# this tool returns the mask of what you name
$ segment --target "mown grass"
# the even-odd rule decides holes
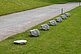
[[[69,1],[70,0],[0,0],[0,16],[3,15],[4,15],[16,12],[23,11],[35,8],[43,6],[45,6],[57,3],[65,3]]]
[[[64,19],[62,23],[58,23],[58,25],[56,26],[51,26],[49,31],[40,31],[41,33],[40,37],[29,37],[28,33],[29,31],[24,32],[13,36],[8,38],[8,39],[5,40],[0,42],[0,54],[81,54],[81,7],[77,7],[79,8],[76,8],[69,12],[72,14],[71,17],[70,17],[66,20],[65,21]],[[17,39],[24,39],[28,40],[28,43],[25,45],[17,45],[13,44],[14,39],[15,40],[19,40]],[[39,28],[40,25],[36,26],[33,28]],[[47,21],[45,22],[43,23],[45,23],[49,22]]]

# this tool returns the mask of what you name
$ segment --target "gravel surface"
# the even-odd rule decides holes
[[[34,9],[25,11],[24,12],[20,12],[7,15],[3,16],[0,16],[0,41],[5,39],[9,37],[10,36],[14,35],[18,33],[23,32],[29,29],[34,26],[36,26],[36,25],[41,23],[56,16],[60,14],[61,11],[59,10],[62,8],[64,8],[64,12],[70,11],[71,10],[75,8],[80,4],[77,3],[69,3],[65,4],[56,4],[44,7]]]

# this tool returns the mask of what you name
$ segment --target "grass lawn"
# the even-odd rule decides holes
[[[62,23],[58,23],[58,25],[56,26],[51,26],[50,30],[48,31],[41,31],[41,33],[40,37],[29,37],[28,35],[28,31],[18,34],[8,38],[8,39],[5,40],[0,42],[0,54],[81,54],[81,7],[77,7],[79,8],[76,8],[69,12],[72,14],[71,17],[68,18],[68,20],[63,20],[63,21]],[[15,40],[19,40],[17,39],[24,39],[28,40],[28,43],[25,45],[17,45],[13,44],[14,39]],[[33,28],[38,28],[40,25],[36,26]],[[46,23],[48,22],[43,22]]]
[[[69,1],[70,0],[0,0],[0,15],[3,15],[12,13],[22,11],[31,9],[39,7],[44,6],[50,5],[56,3],[65,3]]]

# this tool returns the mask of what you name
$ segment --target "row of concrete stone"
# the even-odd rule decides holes
[[[62,22],[62,20],[64,20],[68,18],[68,16],[69,18],[71,14],[70,13],[66,13],[62,15],[54,20],[49,21],[47,24],[45,24],[41,25],[39,29],[34,29],[29,31],[29,35],[34,37],[38,37],[40,35],[40,31],[38,30],[42,30],[46,31],[50,29],[50,26],[56,26],[57,24],[57,22]],[[17,40],[13,42],[16,44],[26,44],[27,40]]]
[[[40,31],[38,30],[49,30],[50,28],[50,26],[56,26],[57,24],[57,22],[62,22],[62,20],[64,20],[68,18],[68,16],[69,18],[71,14],[69,13],[64,13],[64,14],[54,20],[49,21],[49,23],[41,25],[39,29],[36,29],[30,30],[29,35],[32,36],[36,37],[40,35]]]

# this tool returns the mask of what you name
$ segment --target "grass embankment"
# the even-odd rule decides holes
[[[63,20],[63,21],[62,23],[58,23],[58,25],[56,26],[51,26],[50,30],[48,31],[41,31],[41,33],[40,37],[29,37],[28,35],[28,31],[18,34],[8,38],[8,39],[5,40],[0,42],[0,54],[81,54],[81,7],[77,7],[79,8],[74,9],[71,11],[69,12],[72,14],[71,17],[70,16],[67,20]],[[15,40],[19,40],[17,39],[24,39],[28,40],[28,43],[25,45],[17,45],[13,44],[14,39]],[[38,28],[40,25],[36,26],[33,28]],[[46,23],[48,22],[43,22]]]
[[[0,0],[0,15],[3,15],[12,13],[22,11],[31,9],[39,7],[44,6],[50,5],[56,3],[65,3],[69,1],[70,0]]]

